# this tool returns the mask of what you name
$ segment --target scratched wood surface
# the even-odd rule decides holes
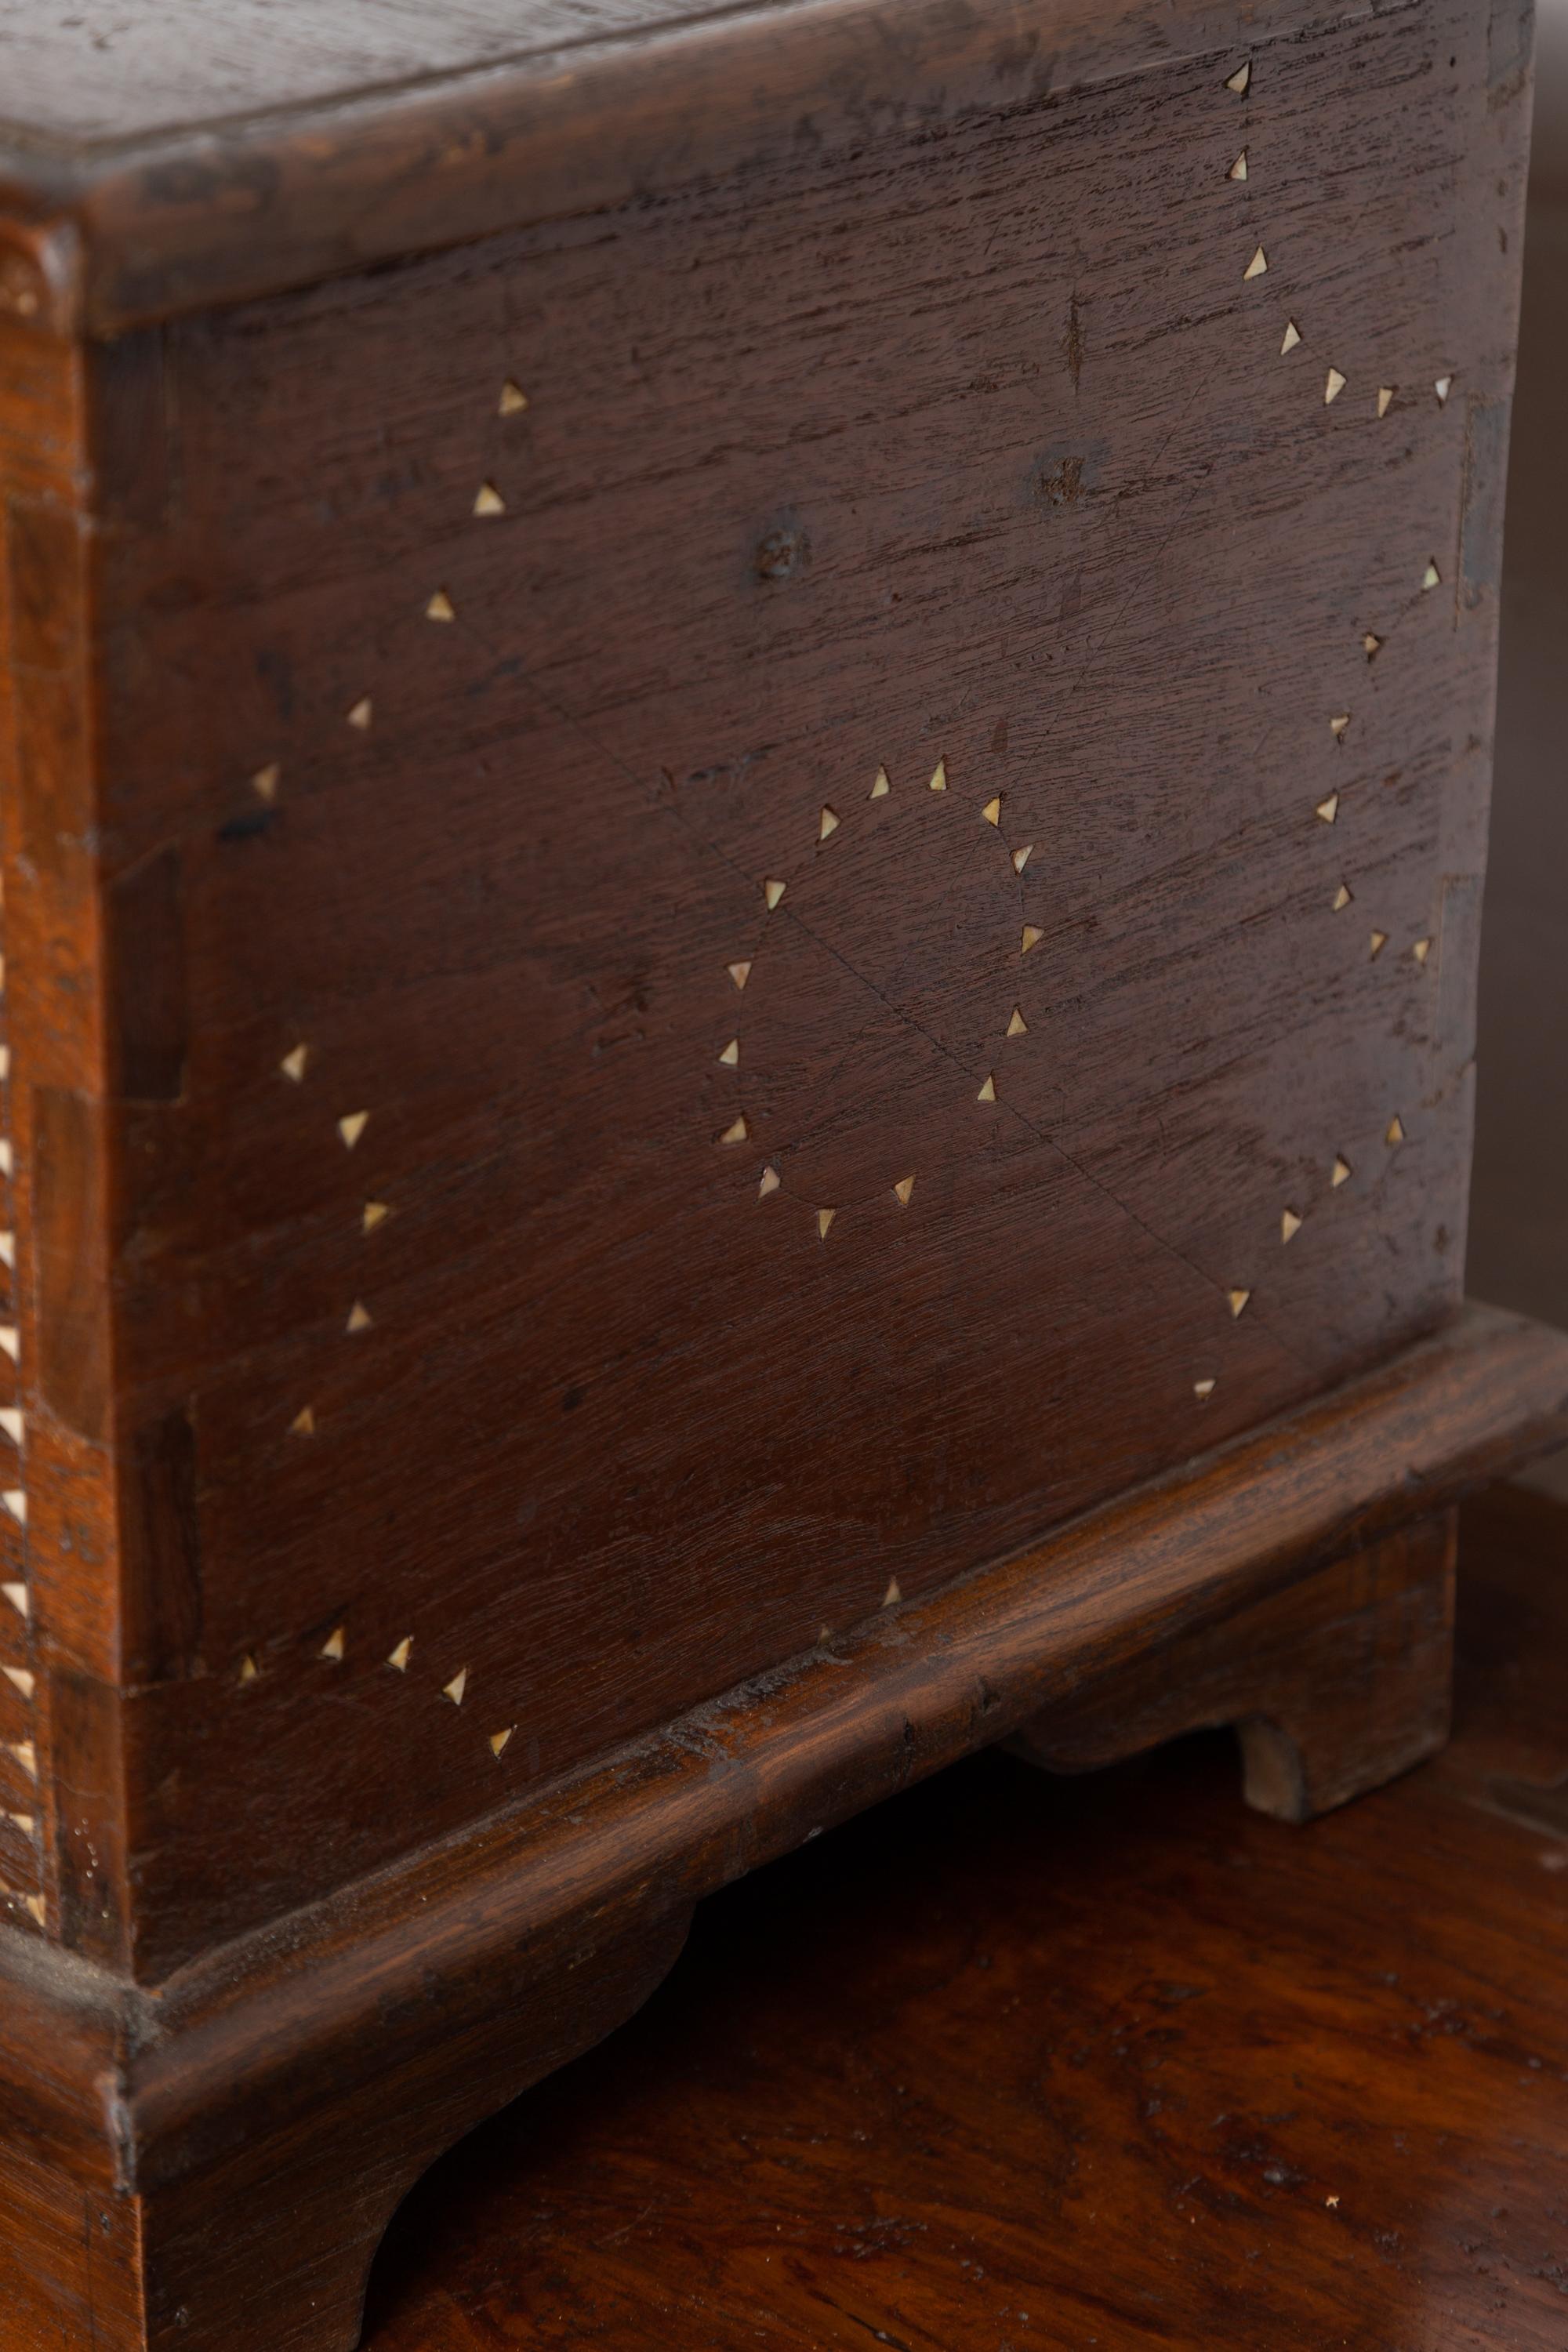
[[[1302,1832],[1244,1813],[1221,1742],[1188,1743],[1119,1771],[1061,1782],[1028,1774],[998,1754],[976,1759],[703,1906],[684,1959],[637,2022],[463,2146],[404,2209],[388,2240],[374,2294],[365,2352],[468,2352],[479,2345],[827,2352],[872,2343],[956,2352],[1558,2352],[1564,2339],[1560,2178],[1568,2146],[1568,2053],[1560,1986],[1568,1867],[1562,1687],[1568,1666],[1568,1514],[1515,1493],[1466,1515],[1461,1543],[1459,1713],[1455,1744],[1441,1761]]]
[[[62,13],[47,0],[12,0],[3,15],[7,70],[0,112],[0,309],[97,335],[446,247],[531,221],[647,201],[723,174],[793,169],[805,145],[819,171],[860,152],[869,126],[915,125],[937,142],[1017,102],[1058,102],[1073,89],[1257,43],[1373,22],[1371,0],[1271,0],[1262,24],[1252,0],[1125,0],[1110,15],[1093,0],[1032,0],[1023,8],[903,0],[895,44],[876,0],[778,0],[704,10],[653,0],[531,0],[517,9],[479,5],[431,16],[395,0],[325,8],[310,0],[247,0],[196,19],[160,0]],[[1499,96],[1517,95],[1528,72],[1528,19],[1500,6],[1488,24],[1486,76]]]
[[[838,151],[141,332],[86,352],[92,554],[61,505],[12,496],[12,576],[68,579],[97,635],[38,655],[93,678],[92,835],[58,821],[59,758],[21,759],[12,843],[46,898],[31,913],[38,1295],[22,1314],[40,1429],[22,1646],[42,1640],[73,1803],[53,1843],[63,1933],[147,1975],[528,1790],[880,1608],[914,1596],[1394,1350],[1453,1311],[1463,1249],[1475,938],[1489,733],[1497,508],[1506,431],[1521,110],[1487,101],[1495,40],[1449,0],[1003,105],[940,138],[900,120]],[[61,1028],[56,901],[83,856],[101,884],[106,1034]],[[7,1809],[29,1815],[22,1693],[3,1690]],[[108,1228],[115,1276],[101,1314],[79,1244]],[[109,1507],[117,1570],[88,1569]]]
[[[651,16],[645,0],[531,0],[525,12],[505,0],[469,0],[435,15],[405,0],[355,0],[354,6],[323,9],[315,0],[238,0],[193,40],[175,12],[154,6],[40,7],[37,0],[5,0],[0,10],[0,39],[7,67],[0,129],[24,142],[59,142],[81,148],[247,120],[277,109],[321,106],[491,69],[510,60],[647,30]],[[655,19],[672,28],[701,11],[671,8]]]

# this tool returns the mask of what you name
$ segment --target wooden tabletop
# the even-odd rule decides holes
[[[1568,1511],[1515,1489],[1471,1509],[1467,1528],[1458,1735],[1444,1759],[1302,1832],[1244,1812],[1228,1739],[1200,1738],[1111,1773],[1058,1780],[993,1751],[858,1821],[703,1906],[686,1959],[634,2023],[458,2149],[405,2208],[376,2272],[370,2352],[476,2352],[476,2347],[595,2347],[595,2352],[864,2347],[962,2352],[1560,2352],[1568,2340]]]

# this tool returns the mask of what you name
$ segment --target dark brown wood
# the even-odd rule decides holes
[[[1559,2352],[1563,2344],[1562,2175],[1568,2154],[1568,2042],[1562,1990],[1568,1833],[1560,1794],[1568,1768],[1568,1517],[1511,1493],[1463,1514],[1457,1738],[1437,1762],[1301,1832],[1244,1812],[1227,1741],[1195,1740],[1117,1772],[1064,1783],[984,1756],[704,1906],[675,1976],[638,2022],[458,2150],[399,2216],[374,2286],[366,2352],[462,2352],[542,2344],[605,2352],[847,2352],[875,2344],[958,2351],[1324,2352]],[[1516,1790],[1510,1816],[1497,1810],[1499,1779]]]
[[[75,426],[9,497],[19,730],[11,815],[22,1346],[30,1425],[31,1643],[79,1759],[67,1803],[42,1746],[42,1897],[64,1941],[143,1981],[549,1782],[880,1608],[924,1593],[1398,1350],[1456,1311],[1462,1255],[1500,474],[1522,117],[1470,11],[1452,0],[1302,32],[1289,10],[1246,50],[1152,57],[1137,11],[1100,29],[1047,9],[1072,73],[936,133],[890,109],[887,130],[632,205],[527,224],[468,247],[73,347],[12,322]],[[833,79],[811,11],[768,20],[796,62]]]
[[[803,152],[829,172],[858,156],[869,127],[915,125],[922,146],[992,119],[999,107],[1049,108],[1073,92],[1126,75],[1238,56],[1318,28],[1324,19],[1303,0],[1271,0],[1265,26],[1242,0],[1134,0],[1110,17],[1083,0],[1058,0],[1024,16],[989,5],[956,14],[935,0],[905,0],[897,44],[875,5],[760,5],[681,11],[639,0],[531,0],[525,26],[505,0],[478,0],[449,17],[412,19],[395,0],[363,0],[328,11],[308,0],[238,0],[197,40],[179,13],[142,0],[105,39],[96,23],[38,7],[8,35],[5,114],[24,135],[0,138],[0,187],[11,215],[0,250],[0,306],[103,336],[203,305],[223,304],[562,215],[641,203],[724,173],[793,173]],[[1508,99],[1527,86],[1528,19],[1500,6],[1488,35],[1487,78]],[[1330,22],[1357,36],[1379,13],[1363,2],[1333,10]]]
[[[981,0],[971,9],[789,4],[676,19],[640,0],[484,1],[421,26],[403,5],[129,6],[110,28],[20,10],[0,176],[0,837],[6,934],[5,1445],[0,1481],[0,1829],[11,2094],[60,2113],[11,2148],[22,2308],[118,2346],[342,2343],[387,2203],[443,2140],[624,2015],[669,1961],[692,1904],[750,1863],[1028,1720],[1037,1739],[1153,1738],[1190,1699],[1278,1722],[1272,1756],[1312,1804],[1407,1760],[1441,1714],[1441,1579],[1418,1534],[1468,1483],[1563,1434],[1564,1342],[1461,1309],[1476,955],[1528,68],[1518,10],[1469,6]]]
[[[1015,1738],[1016,1752],[1056,1770],[1089,1770],[1198,1727],[1235,1726],[1240,1738],[1247,1801],[1261,1811],[1300,1822],[1382,1784],[1437,1751],[1448,1732],[1457,1513],[1451,1508],[1388,1536],[1213,1624],[1151,1646],[1133,1667],[1085,1682],[1068,1701]]]
[[[905,1609],[694,1715],[561,1791],[491,1822],[178,1973],[151,1996],[16,1936],[0,1945],[0,2085],[10,2103],[0,2270],[26,2352],[82,2324],[89,2293],[104,2352],[171,2346],[293,2352],[353,2345],[369,2257],[396,2202],[434,2154],[499,2104],[597,2039],[641,2000],[678,1953],[697,1899],[973,1748],[1030,1726],[1036,1747],[1074,1763],[1126,1751],[1195,1718],[1279,1721],[1308,1759],[1307,1794],[1323,1803],[1407,1762],[1439,1725],[1447,1694],[1447,1509],[1456,1493],[1568,1428],[1568,1341],[1500,1315],[1477,1314],[1454,1333],[1177,1477],[1087,1519],[1047,1548]],[[1191,1667],[1184,1704],[1151,1704],[1150,1656]],[[1319,1651],[1317,1716],[1300,1661]],[[1436,1443],[1435,1468],[1411,1450]]]

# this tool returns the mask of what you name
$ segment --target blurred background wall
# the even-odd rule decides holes
[[[1468,1277],[1470,1294],[1568,1327],[1568,0],[1539,0],[1534,141],[1530,186],[1520,359],[1508,491],[1494,805],[1481,954],[1477,1139]],[[1568,1497],[1568,1454],[1545,1466],[1537,1478]]]

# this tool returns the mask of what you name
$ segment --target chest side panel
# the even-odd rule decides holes
[[[447,1827],[1312,1393],[1442,1319],[1458,1295],[1468,1135],[1471,986],[1489,728],[1494,520],[1505,428],[1517,124],[1486,104],[1484,42],[1458,8],[1415,7],[1286,47],[1218,55],[929,133],[905,123],[818,170],[805,131],[794,166],[186,324],[116,359],[147,376],[157,479],[105,522],[107,814],[122,1059],[118,1286],[132,1502],[142,1478],[143,1685],[132,1704],[146,1949],[177,1951],[172,1890],[237,1926]]]

